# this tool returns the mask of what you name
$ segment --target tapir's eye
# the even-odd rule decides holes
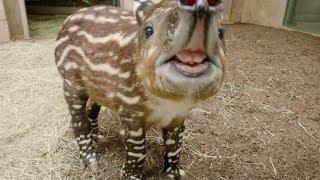
[[[144,33],[145,37],[148,38],[154,33],[153,28],[149,26],[147,26],[146,28],[145,26]]]

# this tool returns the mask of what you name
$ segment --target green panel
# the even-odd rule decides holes
[[[320,22],[320,1],[318,0],[298,0],[297,3],[297,5],[295,11],[295,21],[300,22]]]
[[[298,0],[297,3],[296,13],[298,14],[300,13],[315,14],[319,14],[320,12],[320,1],[318,0]]]
[[[320,34],[320,0],[288,0],[288,5],[284,25],[295,29],[309,32],[317,34]]]
[[[284,25],[286,26],[290,26],[290,24],[292,24],[294,14],[297,1],[295,0],[288,0],[286,14],[284,21]]]

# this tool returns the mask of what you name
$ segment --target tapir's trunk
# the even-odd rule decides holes
[[[187,43],[184,49],[195,51],[200,50],[205,52],[209,52],[217,46],[217,41],[219,40],[217,34],[218,30],[217,29],[218,23],[217,21],[219,13],[222,9],[222,5],[219,0],[177,0],[179,5],[179,12],[180,10],[179,16],[181,27],[186,29],[183,30],[189,32],[188,34],[180,34],[177,38],[186,39]]]

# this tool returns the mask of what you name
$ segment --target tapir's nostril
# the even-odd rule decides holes
[[[216,6],[221,3],[221,0],[207,0],[209,6]]]
[[[198,1],[198,3],[203,1],[207,1],[207,4],[210,6],[216,6],[222,2],[221,0],[178,0],[180,1],[182,5],[188,6],[192,6],[196,4]]]
[[[184,9],[194,11],[200,14],[203,14],[209,12],[211,9],[214,10],[214,8],[222,3],[222,0],[179,0],[182,9]]]
[[[196,2],[196,0],[180,0],[181,4],[184,5],[189,6],[193,6]]]

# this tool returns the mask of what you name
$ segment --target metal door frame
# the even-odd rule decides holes
[[[284,25],[288,27],[292,27],[293,25],[293,20],[296,7],[297,3],[297,0],[288,0],[287,5],[287,7],[285,16],[283,24]]]

